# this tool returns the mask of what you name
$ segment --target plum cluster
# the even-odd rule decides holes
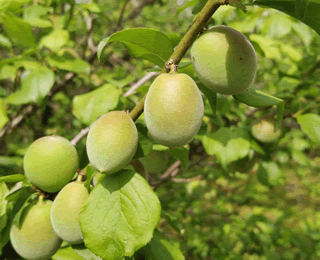
[[[79,165],[78,155],[76,149],[67,139],[57,136],[45,136],[32,143],[25,154],[23,165],[26,177],[38,188],[45,192],[53,193],[59,192],[54,201],[46,200],[40,195],[38,201],[29,205],[25,210],[19,226],[13,225],[11,229],[10,238],[14,248],[24,259],[49,259],[59,248],[63,240],[73,244],[83,243],[83,236],[79,223],[79,214],[89,195],[80,174],[76,181],[70,182],[76,176]],[[204,113],[204,106],[201,94],[194,80],[186,74],[178,73],[176,65],[171,64],[169,73],[159,75],[154,81],[150,87],[145,100],[144,109],[146,125],[152,139],[160,144],[171,148],[184,146],[191,142],[198,132],[201,125]],[[191,49],[191,58],[195,72],[203,84],[211,90],[222,94],[233,95],[243,92],[251,85],[255,78],[257,67],[257,58],[253,46],[243,34],[227,26],[214,26],[201,35],[194,43]],[[166,168],[168,163],[168,152],[154,151],[139,161],[132,161],[138,146],[138,132],[135,124],[131,117],[124,111],[111,111],[97,119],[92,125],[88,133],[86,147],[90,164],[100,172],[93,181],[94,186],[103,176],[116,173],[131,163],[137,171],[160,172]],[[271,142],[279,138],[279,133],[273,133],[274,120],[264,119],[254,124],[252,130],[253,136],[261,141]],[[270,131],[273,135],[266,137]]]

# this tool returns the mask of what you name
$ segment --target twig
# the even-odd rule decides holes
[[[71,140],[71,144],[74,146],[76,146],[79,141],[86,136],[89,131],[89,127],[83,129]]]
[[[123,96],[126,97],[134,93],[136,90],[137,89],[142,85],[155,76],[159,74],[156,72],[150,72],[147,74],[136,83],[130,87],[130,88],[126,93],[125,92]]]
[[[117,24],[117,25],[114,29],[115,32],[121,30],[122,27],[124,11],[125,11],[126,7],[130,0],[126,0],[124,3],[124,4],[120,12],[119,18]]]

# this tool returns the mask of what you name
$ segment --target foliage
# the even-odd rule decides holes
[[[212,0],[189,0],[167,1],[163,0],[121,1],[0,0],[0,253],[0,260],[22,259],[14,251],[9,241],[11,224],[19,224],[24,215],[24,209],[34,202],[39,192],[23,174],[22,160],[31,143],[42,136],[51,135],[63,136],[75,145],[78,153],[81,173],[87,175],[85,186],[91,194],[80,215],[80,224],[84,237],[84,244],[69,246],[65,241],[52,260],[83,259],[250,259],[320,259],[320,215],[318,211],[320,154],[320,104],[319,1],[283,1],[265,0],[229,1],[231,6],[219,6],[205,26],[227,25],[243,33],[251,42],[258,56],[258,68],[255,82],[246,92],[233,96],[220,95],[210,91],[198,79],[192,67],[190,56],[190,40],[181,47],[178,43],[198,24],[195,17],[202,17],[208,5],[220,3]],[[157,74],[172,55],[176,56],[184,47],[187,51],[178,61],[178,72],[187,74],[195,81],[203,95],[204,115],[201,127],[194,140],[184,147],[170,149],[153,141],[146,127],[143,113],[136,113],[135,121],[139,135],[138,148],[133,160],[145,157],[152,151],[168,151],[169,157],[167,169],[157,173],[149,173],[148,182],[131,166],[104,178],[94,187],[89,184],[97,172],[88,162],[85,138],[90,125],[100,116],[110,111],[136,111]],[[254,139],[250,132],[251,125],[264,115],[278,119],[275,128],[283,130],[280,139],[276,143],[264,144]],[[46,193],[47,198],[53,200],[58,193]]]

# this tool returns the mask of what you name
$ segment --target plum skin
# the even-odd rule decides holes
[[[242,33],[230,27],[222,25],[218,25],[210,28],[197,39],[196,39],[191,48],[191,58],[194,70],[201,82],[208,88],[214,92],[227,95],[235,95],[244,92],[254,81],[257,70],[257,55],[251,43]]]
[[[62,188],[72,179],[78,169],[79,161],[77,152],[74,146],[65,138],[58,136],[46,136],[38,139],[30,145],[24,157],[23,166],[26,176],[30,181],[33,184],[42,190],[51,193],[59,191]]]

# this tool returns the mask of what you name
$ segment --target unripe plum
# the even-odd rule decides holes
[[[222,25],[212,27],[197,39],[196,39],[191,48],[191,58],[194,70],[202,83],[208,88],[214,92],[227,95],[234,95],[239,94],[247,89],[254,81],[257,70],[257,55],[250,41],[240,32],[230,27]]]
[[[158,173],[166,169],[168,163],[169,157],[169,156],[168,152],[164,151],[160,151],[152,150],[146,157],[140,158],[140,159],[142,163],[145,167],[148,172],[153,173]]]
[[[72,244],[78,244],[83,242],[83,235],[79,223],[79,218],[80,212],[82,207],[86,201],[89,195],[87,189],[81,181],[76,181],[68,184],[59,192],[53,203],[51,211],[51,222],[54,230],[59,237],[64,240]]]
[[[251,127],[251,132],[254,138],[263,143],[271,143],[276,141],[281,135],[281,130],[279,129],[275,132],[274,133],[274,128],[276,121],[273,117],[265,116],[255,121]]]
[[[87,152],[89,160],[92,166],[102,173],[108,174],[112,174],[120,170],[130,163],[138,147],[138,134],[136,126],[130,116],[124,112],[120,111],[112,111],[100,117],[92,126],[89,131],[87,139]]]
[[[12,225],[10,232],[10,240],[13,247],[18,254],[22,257],[29,260],[43,260],[51,258],[59,249],[62,241],[55,233],[51,224],[50,218],[50,214],[52,203],[51,201],[43,201],[41,197],[37,204],[31,204],[24,209],[23,215],[21,220],[22,224],[20,230],[16,225]]]
[[[26,177],[35,185],[42,190],[48,192],[57,192],[62,188],[72,179],[76,172],[78,167],[78,155],[74,146],[65,138],[58,136],[46,136],[41,138],[40,138],[33,142],[28,149],[24,157],[23,165]]]
[[[159,75],[154,81],[150,87],[145,100],[145,108],[144,112],[146,124],[152,138],[160,144],[170,147],[179,147],[190,143],[197,133],[201,125],[204,112],[204,107],[202,98],[199,90],[193,79],[187,75],[182,73],[172,72],[174,73],[163,74]]]

